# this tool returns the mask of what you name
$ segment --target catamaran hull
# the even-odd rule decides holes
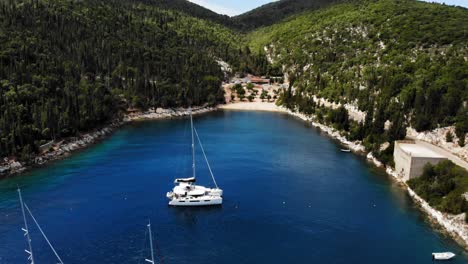
[[[216,197],[218,198],[202,199],[172,199],[169,203],[170,206],[202,206],[221,205],[222,203],[222,197]]]

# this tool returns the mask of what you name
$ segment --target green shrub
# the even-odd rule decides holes
[[[453,214],[459,214],[468,211],[468,203],[462,194],[468,191],[468,172],[463,168],[456,165],[450,161],[443,161],[435,165],[426,164],[420,177],[412,179],[407,182],[410,187],[420,196],[424,199],[432,206],[442,211]]]
[[[443,210],[441,211],[447,212],[453,214],[460,214],[464,212],[465,212],[465,208],[467,207],[467,203],[465,199],[462,195],[458,193],[454,192],[450,193],[443,199],[438,207],[438,209]]]
[[[461,135],[463,136],[459,137],[458,143],[460,147],[464,147],[465,145],[465,135]]]
[[[447,131],[446,136],[446,142],[452,142],[453,140],[453,136],[451,132],[449,131]]]

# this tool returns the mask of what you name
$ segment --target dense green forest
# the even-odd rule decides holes
[[[345,131],[351,139],[363,140],[368,149],[388,158],[392,148],[385,153],[379,153],[380,143],[404,138],[407,125],[421,131],[456,124],[457,137],[463,139],[468,130],[468,62],[468,9],[459,7],[452,7],[409,0],[363,0],[337,4],[317,11],[309,12],[272,26],[256,30],[248,35],[252,50],[260,50],[263,46],[268,48],[268,54],[276,65],[284,68],[291,86],[281,96],[280,103],[292,109],[315,115],[320,119],[338,126]],[[365,122],[357,123],[341,116],[347,114],[345,109],[332,110],[323,108],[312,99],[313,94],[333,102],[353,105],[366,114]],[[388,119],[392,124],[387,131],[383,126]]]
[[[189,1],[185,0],[133,0],[134,3],[138,2],[158,7],[159,8],[177,11],[184,13],[190,16],[214,22],[231,28],[239,28],[233,20],[229,16],[216,13],[210,10]]]
[[[139,2],[156,6],[161,8],[179,11],[191,16],[207,20],[220,24],[240,32],[246,32],[261,27],[271,25],[293,15],[309,10],[314,10],[337,2],[341,2],[345,0],[280,0],[269,3],[237,16],[231,17],[224,15],[218,14],[210,10],[188,1],[184,0],[133,0],[133,2]]]
[[[213,105],[224,101],[220,84],[224,77],[216,60],[222,59],[230,62],[233,66],[238,65],[243,56],[236,35],[226,28],[211,22],[194,18],[178,12],[160,9],[153,5],[147,5],[140,1],[103,1],[93,0],[77,1],[67,0],[21,1],[0,1],[0,156],[13,155],[25,158],[44,142],[56,138],[75,135],[78,131],[86,131],[113,118],[120,108],[134,107],[145,108],[152,106],[168,107],[209,104]]]
[[[468,172],[464,169],[456,165],[450,161],[443,161],[436,165],[427,164],[424,168],[423,174],[419,178],[415,178],[408,181],[410,187],[432,206],[442,211],[454,214],[466,213],[466,219],[468,223],[468,203],[462,195],[468,190]]]
[[[383,153],[376,151],[383,142],[403,138],[408,125],[420,131],[455,124],[458,139],[468,132],[468,64],[467,9],[407,0],[380,0],[320,1],[284,0],[269,4],[237,17],[228,18],[183,0],[82,0],[1,0],[0,8],[0,156],[12,155],[23,158],[36,151],[38,146],[52,139],[75,135],[111,120],[128,108],[167,107],[223,103],[224,98],[220,83],[226,78],[217,61],[227,61],[236,74],[252,73],[262,75],[286,75],[291,85],[280,97],[279,102],[292,109],[315,115],[319,120],[333,125],[348,134],[350,139],[363,140],[366,146],[386,161],[393,148]],[[353,104],[366,114],[365,122],[358,123],[348,118],[346,108],[327,109],[311,100],[314,95],[336,102]],[[279,23],[253,31],[245,35],[235,31],[252,29],[278,21],[292,15]],[[390,129],[384,129],[385,120],[391,121]],[[305,11],[326,5],[330,6],[313,11]]]
[[[240,15],[236,16],[232,18],[232,23],[226,25],[242,31],[249,31],[261,27],[272,25],[284,19],[306,11],[315,10],[335,3],[342,2],[345,0],[280,0],[269,3]]]

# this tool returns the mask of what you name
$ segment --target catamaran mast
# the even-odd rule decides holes
[[[32,248],[31,239],[29,234],[29,230],[27,222],[24,208],[24,204],[22,198],[21,191],[18,186],[18,193],[21,206],[22,213],[25,227],[21,229],[25,232],[24,236],[25,234],[28,243],[29,251],[27,250],[24,251],[29,254],[28,260],[32,261],[31,262],[31,264],[34,264],[34,260]]]
[[[218,188],[218,186],[215,179],[214,175],[211,169],[211,167],[208,160],[202,144],[197,131],[194,127],[194,131],[200,146],[200,148],[202,152],[204,157],[209,170],[211,176],[216,188]]]
[[[192,146],[192,162],[193,176],[195,179],[196,175],[195,154],[194,135],[193,121],[192,114],[192,109],[190,106],[190,116],[191,128]]]

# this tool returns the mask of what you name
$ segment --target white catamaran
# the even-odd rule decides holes
[[[167,198],[169,198],[169,205],[176,206],[199,206],[218,205],[222,204],[222,200],[223,191],[218,187],[200,139],[196,130],[193,125],[192,111],[190,109],[191,138],[192,136],[192,177],[186,178],[179,178],[174,181],[176,185],[171,192],[167,192]],[[195,147],[194,136],[196,136],[210,173],[215,186],[215,188],[208,188],[199,185],[195,185],[196,177],[195,154]]]

